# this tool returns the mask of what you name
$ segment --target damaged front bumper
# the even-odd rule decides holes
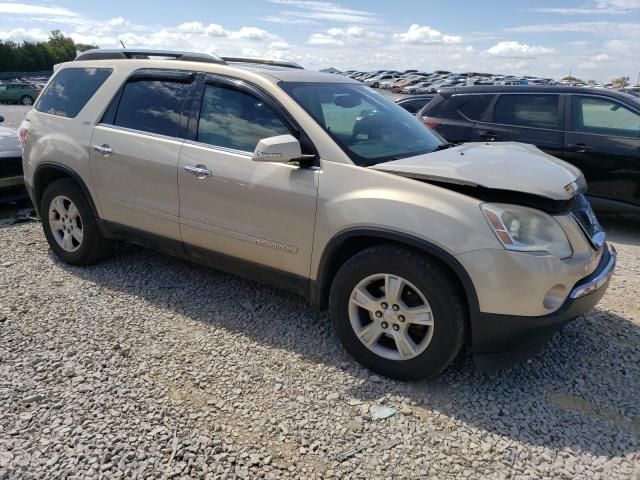
[[[580,315],[590,310],[598,303],[605,293],[616,265],[617,255],[614,246],[606,245],[598,266],[594,272],[576,284],[562,306],[551,314],[533,317],[483,313],[478,313],[472,317],[472,349],[475,365],[481,371],[490,371],[511,366],[529,358],[543,349],[547,341],[562,327]]]

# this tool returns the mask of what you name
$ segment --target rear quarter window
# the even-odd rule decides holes
[[[112,73],[112,69],[104,68],[66,68],[57,73],[39,99],[35,107],[36,111],[69,118],[75,118],[99,88]]]
[[[496,103],[494,110],[494,122],[499,124],[550,129],[557,129],[559,121],[559,96],[551,94],[502,94]]]

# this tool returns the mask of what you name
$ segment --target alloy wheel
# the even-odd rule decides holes
[[[351,293],[349,303],[349,317],[351,325],[357,337],[370,351],[386,359],[403,361],[412,359],[424,352],[431,341],[434,330],[434,320],[431,308],[424,294],[409,281],[397,275],[380,273],[365,278],[358,283]]]
[[[50,204],[48,213],[49,225],[54,238],[60,247],[67,252],[72,253],[78,250],[82,244],[83,236],[83,224],[82,219],[78,210],[74,203],[67,197],[60,195],[53,198]]]

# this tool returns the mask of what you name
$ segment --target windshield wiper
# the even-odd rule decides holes
[[[456,146],[456,144],[452,143],[444,143],[439,145],[432,151],[434,152],[443,150]]]

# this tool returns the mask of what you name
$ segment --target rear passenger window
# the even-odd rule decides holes
[[[484,115],[488,108],[494,96],[492,95],[470,95],[467,102],[460,106],[459,110],[466,118],[473,120],[482,120]]]
[[[558,109],[559,95],[529,94],[518,94],[510,95],[501,95],[496,104],[494,111],[494,123],[528,127],[547,128],[554,129],[558,128]]]
[[[35,107],[36,111],[70,118],[75,118],[99,88],[110,75],[113,70],[106,68],[67,68],[60,71],[53,79],[39,99]]]
[[[291,133],[268,105],[252,95],[224,86],[207,84],[202,104],[197,135],[197,142],[248,152],[253,152],[257,144],[261,139]]]
[[[115,116],[114,125],[141,131],[173,137],[177,137],[180,126],[185,122],[184,109],[192,83],[160,79],[150,79],[132,79],[124,86]]]

